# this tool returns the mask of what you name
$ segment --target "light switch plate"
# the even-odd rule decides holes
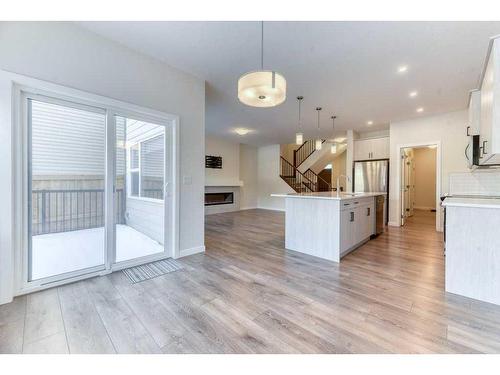
[[[190,176],[183,176],[183,184],[186,185],[191,185],[192,183],[192,177]]]

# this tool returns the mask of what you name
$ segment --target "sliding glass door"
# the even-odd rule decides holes
[[[86,269],[103,268],[105,263],[105,169],[106,115],[104,111],[90,107],[41,97],[27,99],[29,145],[28,176],[28,224],[28,281],[63,275],[70,275]]]
[[[165,253],[165,239],[169,237],[165,235],[165,196],[167,155],[166,148],[166,126],[115,115],[116,133],[115,174],[116,200],[115,211],[116,255],[116,262],[122,262]]]
[[[119,111],[33,94],[25,94],[23,98],[26,140],[24,148],[26,177],[25,192],[25,255],[23,263],[25,282],[33,286],[105,272],[173,255],[173,196],[170,188],[173,177],[173,123],[168,121],[151,121],[139,116],[133,118],[119,114]]]

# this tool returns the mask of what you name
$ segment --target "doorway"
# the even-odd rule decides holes
[[[430,145],[400,148],[401,171],[400,169],[400,203],[401,210],[400,215],[402,227],[406,224],[408,220],[417,220],[416,216],[436,217],[437,207],[437,145]]]
[[[145,114],[131,112],[36,93],[22,92],[21,107],[24,128],[22,142],[24,171],[23,184],[23,245],[21,290],[35,290],[43,287],[110,272],[114,270],[173,256],[176,242],[175,227],[175,199],[177,192],[175,188],[174,119],[149,117]]]

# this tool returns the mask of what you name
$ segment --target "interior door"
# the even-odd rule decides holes
[[[24,268],[27,272],[26,282],[50,282],[72,277],[104,269],[107,260],[105,226],[107,225],[105,214],[106,146],[106,113],[102,109],[37,95],[25,95],[22,102],[25,104],[27,141],[25,159],[27,174],[26,198],[27,206],[27,257]]]
[[[413,155],[411,155],[409,159],[408,171],[409,175],[409,180],[408,184],[409,188],[409,202],[408,213],[409,217],[414,215],[415,197],[415,161]]]
[[[123,116],[115,116],[115,132],[116,136],[114,201],[115,245],[115,263],[143,261],[149,259],[165,257],[170,255],[171,227],[169,217],[169,201],[170,196],[169,187],[171,171],[170,144],[170,134],[168,125],[152,123]]]
[[[406,185],[407,178],[406,163],[406,154],[404,149],[401,149],[401,153],[400,157],[401,162],[400,179],[400,194],[401,210],[400,215],[401,221],[401,225],[405,225],[406,213],[407,192]]]

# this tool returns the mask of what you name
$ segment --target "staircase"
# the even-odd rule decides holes
[[[290,163],[284,158],[280,155],[280,177],[294,190],[299,193],[307,192],[311,192],[315,191],[314,188],[313,183],[308,179]]]
[[[310,169],[308,169],[303,173],[305,177],[309,180],[314,184],[315,190],[313,191],[331,191],[332,189],[331,183],[328,182],[322,178],[320,176]]]
[[[308,140],[302,144],[298,149],[294,151],[294,156],[293,165],[297,168],[310,156],[315,152],[315,140]],[[322,139],[322,143],[326,142]]]
[[[310,168],[303,172],[302,172],[297,168],[315,152],[315,140],[308,140],[293,152],[293,164],[289,162],[281,156],[280,159],[280,177],[293,189],[298,193],[308,192],[331,191],[332,187],[330,183],[326,181],[319,176],[312,170]],[[324,143],[325,139],[321,142]]]
[[[298,193],[310,192],[327,191],[331,191],[331,185],[311,170],[309,169],[304,173],[302,173],[284,158],[281,155],[280,160],[280,177],[293,189]]]

